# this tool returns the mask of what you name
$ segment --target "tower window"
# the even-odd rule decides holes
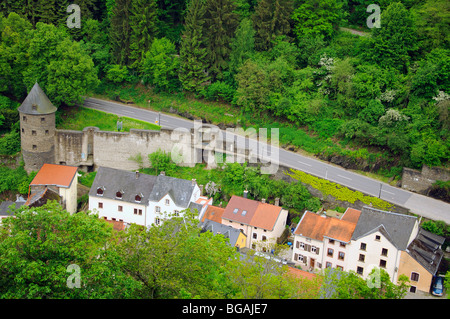
[[[45,123],[45,117],[41,117],[41,123]]]
[[[36,104],[32,104],[32,109],[33,111],[37,110],[37,105]]]
[[[97,187],[97,195],[102,196],[103,196],[103,190],[100,186],[98,189]]]
[[[37,149],[37,145],[32,145],[32,149],[35,150]]]
[[[27,121],[27,117],[25,116],[23,116],[23,121],[26,122]]]
[[[23,129],[22,127],[21,132],[24,133],[24,128]]]
[[[141,202],[141,198],[142,200],[141,196],[137,195],[135,197],[135,201],[137,202]]]
[[[49,130],[45,130],[45,135],[49,135]]]
[[[32,130],[32,135],[35,136],[36,136],[36,131],[34,130]]]
[[[122,199],[122,197],[123,193],[121,191],[117,191],[119,192],[116,192],[116,198],[121,199]]]

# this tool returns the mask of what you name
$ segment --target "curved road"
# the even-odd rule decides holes
[[[228,140],[232,139],[236,142],[243,143],[251,149],[259,151],[264,155],[266,150],[269,150],[268,155],[262,157],[272,163],[276,163],[302,171],[337,183],[376,197],[378,197],[394,204],[407,208],[414,213],[435,220],[442,220],[450,225],[450,205],[442,201],[411,192],[347,170],[313,158],[305,156],[263,143],[256,140],[228,132],[222,131],[224,137]],[[151,111],[144,109],[131,106],[116,102],[93,98],[86,98],[84,102],[84,107],[91,108],[118,115],[137,119],[153,123],[158,119],[158,112]],[[177,128],[185,128],[189,129],[194,127],[194,121],[160,113],[160,125],[164,128],[176,129]]]

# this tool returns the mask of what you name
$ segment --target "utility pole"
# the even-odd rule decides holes
[[[380,183],[379,196],[379,198],[381,198],[382,184],[383,183]]]

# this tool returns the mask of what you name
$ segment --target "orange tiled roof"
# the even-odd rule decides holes
[[[268,230],[272,230],[274,227],[282,208],[282,207],[261,202],[233,195],[225,209],[222,218],[236,222]],[[238,211],[235,213],[235,208]]]
[[[311,280],[317,277],[317,275],[313,273],[308,272],[297,268],[292,267],[288,267],[288,274],[301,279],[305,278]]]
[[[70,187],[71,184],[77,171],[77,167],[67,166],[63,165],[49,164],[44,164],[39,171],[33,180],[29,185],[54,185],[60,187]]]
[[[306,211],[294,233],[295,234],[321,241],[326,237],[334,239],[339,241],[346,242],[350,241],[354,230],[356,226],[356,223],[331,217],[326,217],[307,211]]]
[[[222,216],[225,209],[220,207],[210,205],[206,210],[201,221],[203,222],[207,219],[218,223],[222,223]]]
[[[345,220],[356,224],[361,214],[361,211],[356,209],[355,209],[348,207],[341,218],[341,220]]]

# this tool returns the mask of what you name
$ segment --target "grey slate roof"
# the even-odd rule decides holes
[[[0,216],[13,216],[13,215],[9,210],[9,206],[14,205],[13,207],[17,209],[18,208],[19,208],[25,204],[25,201],[15,201],[17,202],[9,201],[4,201],[0,203]]]
[[[217,234],[221,234],[225,236],[223,237],[229,238],[229,242],[231,246],[235,246],[238,238],[241,231],[230,226],[219,223],[214,221],[208,220],[203,221],[205,222],[200,223],[200,227],[202,228],[202,232],[209,231],[216,235]]]
[[[140,204],[148,205],[149,201],[158,201],[168,193],[179,207],[188,207],[190,203],[190,199],[194,188],[191,181],[176,178],[162,175],[156,176],[122,170],[106,167],[99,167],[96,176],[89,192],[89,196],[102,197],[112,199],[117,199],[116,194],[119,190],[123,193],[121,201],[136,203],[135,198],[136,195],[142,196]],[[103,188],[103,196],[97,196],[97,188]]]
[[[400,250],[406,250],[408,243],[410,237],[417,219],[416,217],[408,215],[383,211],[370,207],[366,206],[361,210],[361,214],[358,220],[357,224],[353,233],[352,240],[356,240],[376,231],[380,231],[390,242]]]
[[[25,99],[21,105],[18,109],[21,112],[26,114],[37,115],[54,113],[57,109],[52,103],[44,92],[40,87],[38,83],[36,82]],[[33,105],[36,105],[36,109],[33,109]]]
[[[191,180],[180,179],[163,175],[158,175],[156,182],[150,194],[150,201],[158,201],[168,193],[174,201],[177,206],[183,207],[187,208],[190,203],[190,199],[195,186],[193,185]]]
[[[443,252],[441,246],[445,240],[445,238],[434,234],[420,228],[417,236],[411,243],[408,247],[407,251],[413,258],[433,275],[435,275],[438,269],[443,256]]]

